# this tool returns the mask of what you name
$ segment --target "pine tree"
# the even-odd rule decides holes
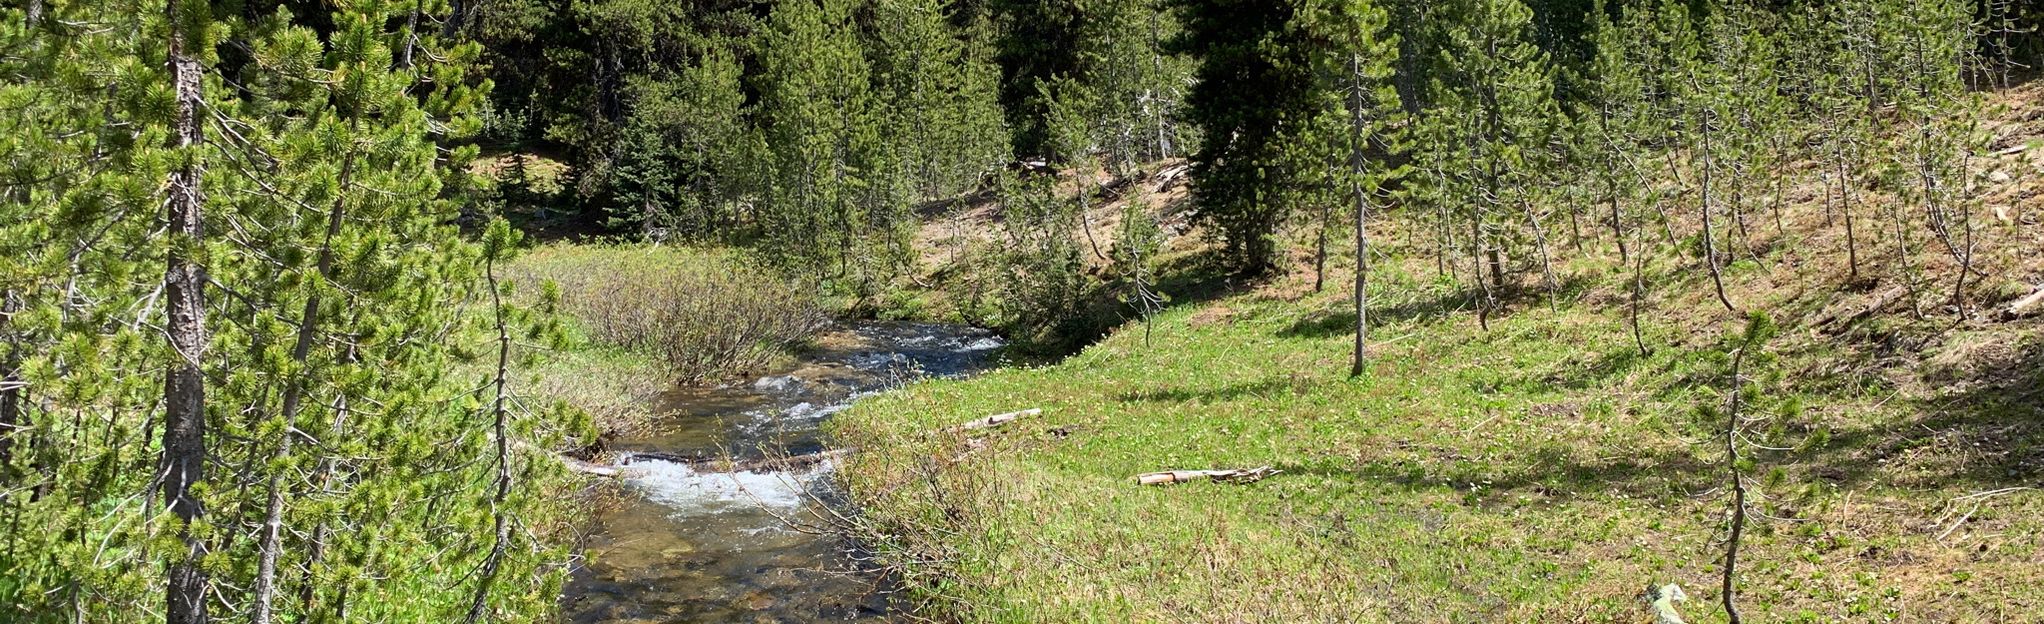
[[[1315,116],[1319,106],[1308,48],[1297,40],[1292,5],[1284,3],[1240,3],[1211,0],[1177,0],[1173,3],[1184,29],[1169,47],[1199,59],[1196,83],[1187,100],[1187,115],[1204,137],[1200,149],[1192,156],[1193,192],[1201,207],[1196,217],[1220,237],[1228,262],[1245,275],[1264,273],[1277,268],[1276,229],[1288,219],[1292,205],[1283,194],[1298,185],[1304,167],[1313,166],[1291,157],[1286,148]]]
[[[1457,208],[1469,231],[1468,249],[1475,260],[1471,275],[1481,287],[1484,303],[1479,310],[1486,316],[1498,306],[1497,297],[1507,286],[1507,257],[1520,239],[1531,233],[1550,292],[1559,286],[1549,258],[1544,225],[1527,189],[1545,165],[1537,153],[1547,145],[1556,108],[1543,54],[1530,41],[1530,11],[1517,0],[1466,0],[1443,7],[1444,19],[1457,26],[1448,29],[1437,65],[1440,69],[1431,98],[1435,105],[1426,115],[1429,144],[1422,149],[1438,150],[1448,161],[1434,169],[1437,176],[1428,182],[1440,186],[1436,197],[1465,197]]]
[[[474,499],[469,488],[484,471],[463,384],[446,375],[476,327],[464,304],[476,279],[473,250],[452,226],[474,148],[445,145],[477,131],[471,111],[483,88],[462,72],[477,50],[418,26],[453,7],[417,2],[352,5],[314,18],[284,11],[209,15],[206,6],[51,3],[40,28],[0,32],[33,53],[0,61],[41,81],[0,89],[0,98],[27,105],[21,131],[1,145],[7,182],[37,180],[35,190],[0,189],[0,213],[27,218],[0,231],[0,246],[14,251],[25,233],[42,241],[0,260],[0,289],[9,295],[0,332],[20,382],[0,472],[28,477],[27,495],[6,494],[7,521],[0,525],[0,619],[34,621],[165,619],[196,622],[224,612],[270,621],[447,621],[459,614],[458,578],[480,560],[472,542],[495,509],[544,521],[551,513],[522,489],[503,500]],[[514,548],[499,566],[510,579],[487,594],[492,608],[526,613],[546,604],[560,575],[541,569],[559,550]],[[559,471],[530,470],[524,482],[554,488]]]
[[[1338,144],[1343,163],[1328,165],[1338,173],[1330,177],[1346,188],[1354,213],[1355,256],[1354,297],[1356,319],[1351,377],[1361,376],[1366,369],[1367,307],[1367,276],[1370,264],[1367,221],[1394,172],[1384,161],[1397,151],[1396,128],[1400,122],[1399,101],[1391,82],[1398,52],[1396,36],[1386,36],[1389,14],[1366,0],[1335,0],[1307,3],[1300,11],[1301,27],[1316,45],[1315,61],[1329,109],[1340,120]]]
[[[778,4],[771,15],[761,54],[761,123],[773,160],[773,180],[761,228],[782,263],[804,271],[825,272],[839,279],[854,278],[852,265],[868,221],[868,197],[862,193],[880,168],[873,162],[876,143],[869,68],[860,46],[853,14],[855,6],[847,0],[802,1]]]

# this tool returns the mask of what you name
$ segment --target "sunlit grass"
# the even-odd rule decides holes
[[[1623,293],[1590,288],[1549,307],[1533,296],[1483,330],[1450,289],[1415,264],[1383,267],[1373,281],[1374,360],[1366,379],[1346,379],[1350,321],[1344,287],[1311,296],[1290,277],[1260,290],[1164,313],[1147,342],[1139,323],[1054,366],[997,371],[970,381],[936,381],[861,403],[835,421],[840,440],[863,451],[845,464],[844,478],[920,598],[969,622],[1141,621],[1644,622],[1638,596],[1649,583],[1680,583],[1694,599],[1683,608],[1693,622],[1724,621],[1715,603],[1726,500],[1717,421],[1699,418],[1696,407],[1720,401],[1719,339],[1737,317],[1712,312],[1694,274],[1659,265],[1647,335],[1654,354],[1639,356],[1623,318]],[[1750,449],[1759,513],[1742,554],[1741,604],[1749,621],[2005,621],[2044,605],[2044,495],[2012,491],[1974,509],[1961,496],[2008,486],[2034,485],[2040,470],[2036,399],[2019,397],[2040,356],[2034,332],[1994,328],[1958,330],[1918,355],[1925,366],[1901,366],[1850,337],[1815,339],[1799,328],[1775,345],[1786,379],[1769,392],[1799,397],[1808,409],[1753,424],[1784,450]],[[1266,464],[1285,473],[1252,485],[1134,486],[1132,475],[1162,469],[1247,468]],[[991,433],[981,449],[939,429],[976,416],[1040,406],[1044,415]],[[2017,378],[2000,378],[1993,365],[1936,372],[1931,364],[1983,341],[2004,344]],[[1801,291],[1745,285],[1735,294],[1765,309],[1792,308]]]

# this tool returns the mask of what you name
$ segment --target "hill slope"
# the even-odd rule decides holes
[[[923,599],[966,621],[1643,621],[1637,596],[1647,584],[1681,583],[1691,622],[1723,621],[1716,590],[1728,500],[1720,419],[1698,411],[1724,405],[1727,340],[1742,319],[1721,307],[1694,259],[1658,254],[1647,264],[1643,324],[1651,355],[1640,355],[1626,320],[1630,277],[1595,231],[1560,269],[1566,286],[1550,300],[1532,287],[1483,330],[1454,280],[1437,276],[1426,224],[1390,219],[1371,273],[1373,362],[1364,379],[1347,380],[1349,258],[1337,256],[1329,290],[1315,294],[1304,271],[1127,327],[1057,365],[999,371],[974,380],[931,382],[861,404],[836,422],[842,440],[863,450],[843,471],[868,525]],[[1892,257],[1876,255],[1849,279],[1838,230],[1814,188],[1791,189],[1780,226],[1756,227],[1756,247],[1727,269],[1730,299],[1778,318],[1785,331],[1766,348],[1781,359],[1750,375],[1775,406],[1745,424],[1755,509],[1741,557],[1741,607],[1752,621],[2020,621],[2044,606],[2044,490],[2044,428],[2044,326],[2003,309],[2044,281],[2044,238],[2035,175],[1996,179],[1978,227],[1981,282],[1964,317],[1941,304],[1956,269],[1931,248],[1911,256],[1928,281],[1911,306]],[[1137,487],[1129,477],[1154,470],[1266,466],[1284,473],[1257,483]],[[2008,147],[2035,139],[2044,88],[2032,83],[2014,93],[2000,133]],[[975,417],[1032,406],[1044,414],[971,439],[939,430]],[[2015,149],[2005,157],[2017,172],[2035,174],[2038,151]]]

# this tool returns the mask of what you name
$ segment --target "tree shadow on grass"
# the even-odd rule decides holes
[[[1480,300],[1480,295],[1471,292],[1456,290],[1433,297],[1408,300],[1388,306],[1372,306],[1369,310],[1371,323],[1400,323],[1412,320],[1435,320],[1453,313],[1474,309]],[[1352,309],[1330,309],[1311,314],[1278,331],[1276,336],[1288,338],[1321,338],[1353,334],[1356,316]]]
[[[1896,484],[1911,487],[1961,486],[1980,489],[2013,486],[2044,486],[2044,337],[2032,337],[2016,344],[1996,345],[1966,363],[1926,371],[1926,381],[1941,389],[1935,396],[1909,401],[1908,418],[1832,434],[1796,459],[1815,477],[1845,484],[1865,483],[1893,475],[1908,482]]]
[[[1142,310],[1130,303],[1133,288],[1117,282],[1103,282],[1088,289],[1073,314],[1055,324],[1046,335],[1016,346],[1012,353],[1047,362],[1053,362],[1096,342],[1118,327],[1143,320]],[[1225,268],[1216,250],[1174,257],[1157,268],[1151,290],[1164,296],[1163,310],[1195,305],[1246,292],[1255,286],[1256,282],[1235,277]]]
[[[1258,380],[1232,383],[1217,388],[1203,389],[1167,388],[1144,391],[1131,391],[1121,394],[1117,399],[1125,403],[1146,402],[1209,403],[1227,401],[1249,397],[1268,398],[1286,392],[1301,394],[1309,392],[1313,384],[1309,378],[1294,375],[1283,377],[1268,377]]]
[[[1481,497],[1480,502],[1499,501],[1505,495],[1532,494],[1555,502],[1593,494],[1621,494],[1634,499],[1663,500],[1696,495],[1719,485],[1723,478],[1722,468],[1675,447],[1641,450],[1621,456],[1585,461],[1565,447],[1549,445],[1508,461],[1513,465],[1500,471],[1496,462],[1462,457],[1449,448],[1419,448],[1422,457],[1314,461],[1287,463],[1276,466],[1282,473],[1374,482],[1410,492],[1454,492]]]
[[[1471,288],[1457,288],[1438,292],[1432,296],[1406,298],[1390,305],[1372,304],[1368,310],[1372,324],[1397,324],[1412,321],[1435,321],[1456,313],[1475,313],[1484,302],[1483,290]],[[1353,309],[1335,308],[1310,315],[1277,332],[1278,337],[1322,338],[1353,333],[1356,316]],[[1496,301],[1497,309],[1492,311],[1493,319],[1511,313],[1518,308],[1546,305],[1548,291],[1544,288],[1513,285],[1500,292]],[[1558,306],[1566,307],[1582,297],[1593,283],[1585,276],[1572,276],[1562,280],[1554,294]]]

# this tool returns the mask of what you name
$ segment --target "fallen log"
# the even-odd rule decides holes
[[[1136,484],[1143,485],[1163,485],[1203,479],[1227,483],[1251,483],[1278,474],[1280,471],[1267,466],[1249,469],[1189,470],[1175,470],[1140,474],[1133,478]]]
[[[2006,319],[2013,319],[2024,315],[2031,308],[2044,301],[2044,286],[2040,286],[2035,292],[2012,303],[2002,311],[2002,316]]]
[[[513,444],[516,448],[550,457],[572,472],[593,476],[612,478],[622,476],[622,472],[615,467],[603,466],[544,449],[523,440],[515,440]]]
[[[572,472],[594,476],[612,478],[620,477],[622,472],[616,467],[603,466],[561,455],[555,455],[561,464]]]
[[[639,460],[654,460],[696,466],[702,466],[717,472],[753,472],[788,471],[808,468],[849,454],[855,449],[841,448],[811,454],[738,460],[731,460],[727,458],[698,455],[687,455],[659,452],[628,452],[621,455],[621,463],[627,465]]]
[[[945,429],[946,432],[957,432],[968,431],[998,426],[1021,418],[1040,415],[1042,411],[1040,408],[1032,408],[1023,410],[993,415],[977,419]]]

